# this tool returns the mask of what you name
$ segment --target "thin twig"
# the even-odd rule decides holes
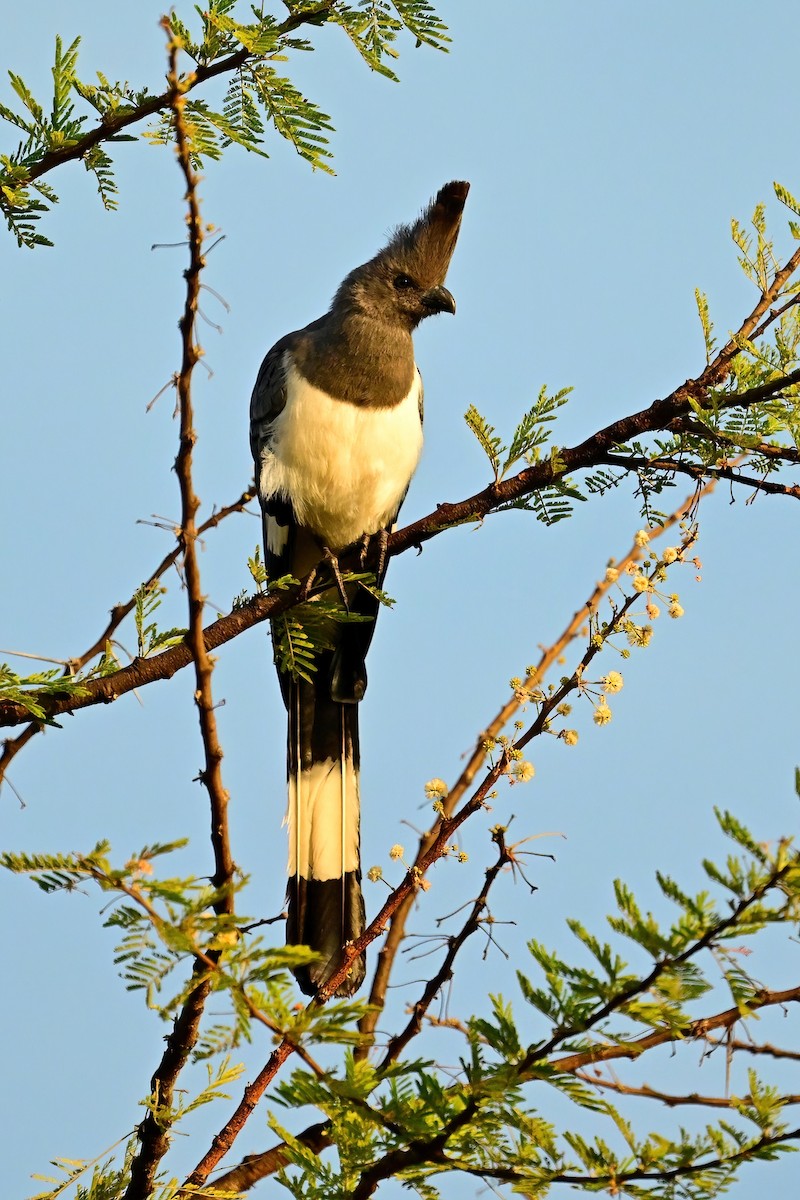
[[[497,828],[491,835],[498,848],[497,860],[486,870],[483,885],[479,894],[473,902],[468,917],[457,934],[449,939],[447,951],[439,968],[427,983],[418,1001],[414,1004],[411,1017],[404,1029],[390,1040],[379,1068],[382,1073],[395,1061],[408,1044],[421,1030],[425,1014],[436,996],[452,977],[453,966],[458,953],[470,936],[479,930],[484,921],[487,908],[489,891],[503,868],[513,861],[511,852],[506,846],[503,828]]]
[[[742,1105],[753,1104],[753,1098],[747,1093],[741,1096],[709,1096],[696,1093],[690,1093],[683,1095],[668,1093],[652,1088],[645,1084],[640,1086],[627,1085],[618,1080],[608,1078],[599,1074],[590,1074],[576,1070],[575,1075],[584,1082],[599,1089],[610,1090],[620,1095],[639,1097],[656,1100],[667,1107],[698,1106],[739,1110]],[[800,1094],[787,1094],[780,1097],[783,1107],[800,1103]]]
[[[540,685],[548,672],[577,637],[588,620],[597,612],[602,599],[614,585],[612,581],[605,578],[596,585],[585,604],[575,612],[571,620],[556,640],[542,652],[535,668],[526,678],[524,690],[516,689],[478,738],[469,760],[443,802],[444,816],[451,814],[472,783],[487,756],[487,745],[494,741],[525,701],[528,693]],[[370,1009],[361,1020],[359,1028],[365,1040],[355,1051],[356,1058],[365,1058],[383,1007],[393,965],[403,940],[414,897],[410,896],[396,911],[379,954],[370,992]],[[694,510],[702,497],[712,492],[716,484],[713,480],[698,494],[693,492],[651,537],[660,536],[679,523],[690,510]],[[629,564],[639,561],[643,554],[643,548],[634,543],[616,566],[621,577]],[[421,836],[415,865],[429,847],[434,833],[430,830]]]
[[[84,652],[67,660],[64,672],[65,679],[71,677],[105,649],[119,626],[134,608],[137,596],[133,595],[125,602],[111,608],[109,619],[102,632]],[[7,769],[11,762],[32,737],[44,729],[44,725],[34,722],[15,738],[5,739],[0,756],[0,785],[7,781]],[[255,494],[248,488],[234,501],[213,512],[198,528],[199,536],[218,526],[221,521],[233,514],[243,511]],[[183,549],[179,541],[173,550],[166,554],[142,585],[146,588],[153,586],[177,560]]]
[[[700,481],[710,478],[726,479],[742,486],[752,488],[754,492],[777,495],[785,495],[800,500],[800,484],[783,484],[771,480],[745,475],[728,464],[722,463],[707,466],[674,458],[618,455],[611,453],[601,458],[601,464],[629,470],[662,470],[670,474],[676,473],[683,474]]]

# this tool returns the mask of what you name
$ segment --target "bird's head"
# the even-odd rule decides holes
[[[459,232],[462,214],[470,183],[455,180],[444,186],[414,224],[398,228],[385,248],[369,261],[350,273],[339,288],[334,303],[356,310],[368,317],[412,330],[426,317],[439,312],[455,313],[455,301],[444,282]]]

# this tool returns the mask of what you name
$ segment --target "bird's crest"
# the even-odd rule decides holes
[[[451,181],[443,186],[432,201],[414,223],[400,226],[395,230],[388,244],[372,261],[376,264],[388,260],[395,266],[403,268],[424,286],[432,287],[443,283],[453,254],[460,228],[463,211],[470,185],[465,181]]]

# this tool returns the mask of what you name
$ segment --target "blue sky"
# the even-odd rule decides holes
[[[693,289],[706,290],[720,337],[755,303],[729,238],[730,217],[746,220],[762,200],[779,250],[791,247],[772,180],[800,193],[796,82],[785,51],[800,38],[800,11],[782,2],[693,4],[452,2],[439,5],[455,40],[448,56],[402,42],[398,86],[368,72],[335,29],[312,34],[317,51],[288,64],[293,80],[333,118],[334,179],[312,171],[274,137],[268,161],[235,150],[203,172],[203,214],[226,234],[209,259],[206,282],[228,301],[229,313],[208,293],[203,306],[224,333],[200,329],[211,377],[197,372],[197,487],[206,511],[239,495],[251,473],[245,414],[262,353],[282,334],[321,314],[342,277],[452,177],[473,183],[449,281],[459,312],[426,323],[416,342],[426,389],[426,449],[403,514],[409,521],[488,484],[488,467],[462,416],[473,403],[507,436],[543,384],[576,389],[554,433],[557,444],[575,443],[614,417],[643,407],[702,369],[704,354]],[[482,1004],[488,981],[521,1004],[512,975],[530,935],[566,948],[565,917],[575,916],[598,929],[613,904],[611,879],[622,876],[657,911],[656,868],[700,888],[700,859],[727,853],[711,809],[728,806],[764,841],[796,829],[798,520],[792,501],[719,492],[701,511],[702,583],[687,571],[677,584],[686,617],[659,621],[651,648],[622,666],[626,685],[604,730],[581,712],[579,747],[534,744],[535,781],[500,793],[494,814],[464,831],[475,874],[441,863],[415,926],[421,933],[471,895],[488,850],[487,825],[515,813],[518,835],[560,832],[540,845],[557,856],[535,866],[536,896],[507,881],[494,901],[511,961],[470,948],[450,998],[451,1014],[464,1017]],[[52,177],[62,201],[43,223],[56,248],[32,253],[0,241],[5,397],[0,453],[6,516],[0,526],[0,646],[64,659],[94,641],[112,604],[127,598],[172,543],[151,521],[179,515],[171,396],[145,408],[177,367],[184,250],[150,248],[183,237],[182,184],[171,153],[139,144],[116,147],[121,211],[104,214],[83,167],[72,164]],[[628,488],[549,529],[516,512],[450,533],[392,562],[387,585],[398,606],[382,616],[370,660],[370,692],[362,708],[363,863],[387,862],[392,843],[415,844],[412,827],[427,823],[422,786],[432,775],[450,779],[540,644],[550,643],[642,523]],[[92,1157],[131,1128],[158,1054],[163,1028],[117,977],[96,894],[44,898],[26,881],[0,876],[5,937],[19,952],[3,995],[6,1088],[20,1119],[4,1158],[7,1196],[28,1196],[51,1156]],[[202,757],[188,672],[109,707],[83,712],[35,740],[15,762],[0,804],[4,848],[83,850],[107,836],[122,861],[148,841],[190,837],[176,870],[208,872],[206,796],[193,780]],[[264,629],[254,629],[221,651],[215,680],[236,862],[253,877],[244,906],[259,916],[280,908],[284,863],[283,713]],[[4,35],[5,63],[46,95],[54,37],[82,34],[81,71],[158,86],[165,69],[157,3],[37,2],[20,11]],[[223,612],[249,580],[245,564],[259,537],[259,521],[245,514],[208,536],[201,562],[208,597]],[[744,1200],[789,1182],[790,1164],[747,1169],[729,1195]],[[770,959],[770,940],[747,965],[773,987],[797,982],[796,962]],[[208,1129],[201,1119],[196,1138],[177,1140],[169,1166],[176,1174],[193,1165]],[[686,1090],[721,1091],[722,1066],[679,1076]],[[183,598],[173,574],[162,611],[164,625],[184,624]],[[242,1153],[272,1144],[263,1124],[248,1130]],[[252,1074],[267,1054],[259,1043],[246,1057]],[[644,1126],[658,1118],[644,1107],[633,1111]],[[457,1181],[445,1195],[478,1195]]]

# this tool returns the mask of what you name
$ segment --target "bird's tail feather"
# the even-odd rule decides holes
[[[287,765],[289,798],[288,815],[290,853],[289,862],[287,943],[307,945],[319,955],[319,961],[295,972],[302,991],[314,996],[340,965],[343,947],[361,935],[365,927],[365,910],[360,886],[359,821],[359,749],[357,704],[332,701],[322,671],[311,681],[295,680],[289,685]],[[354,962],[349,976],[335,994],[351,996],[363,982],[366,964],[363,955]]]

